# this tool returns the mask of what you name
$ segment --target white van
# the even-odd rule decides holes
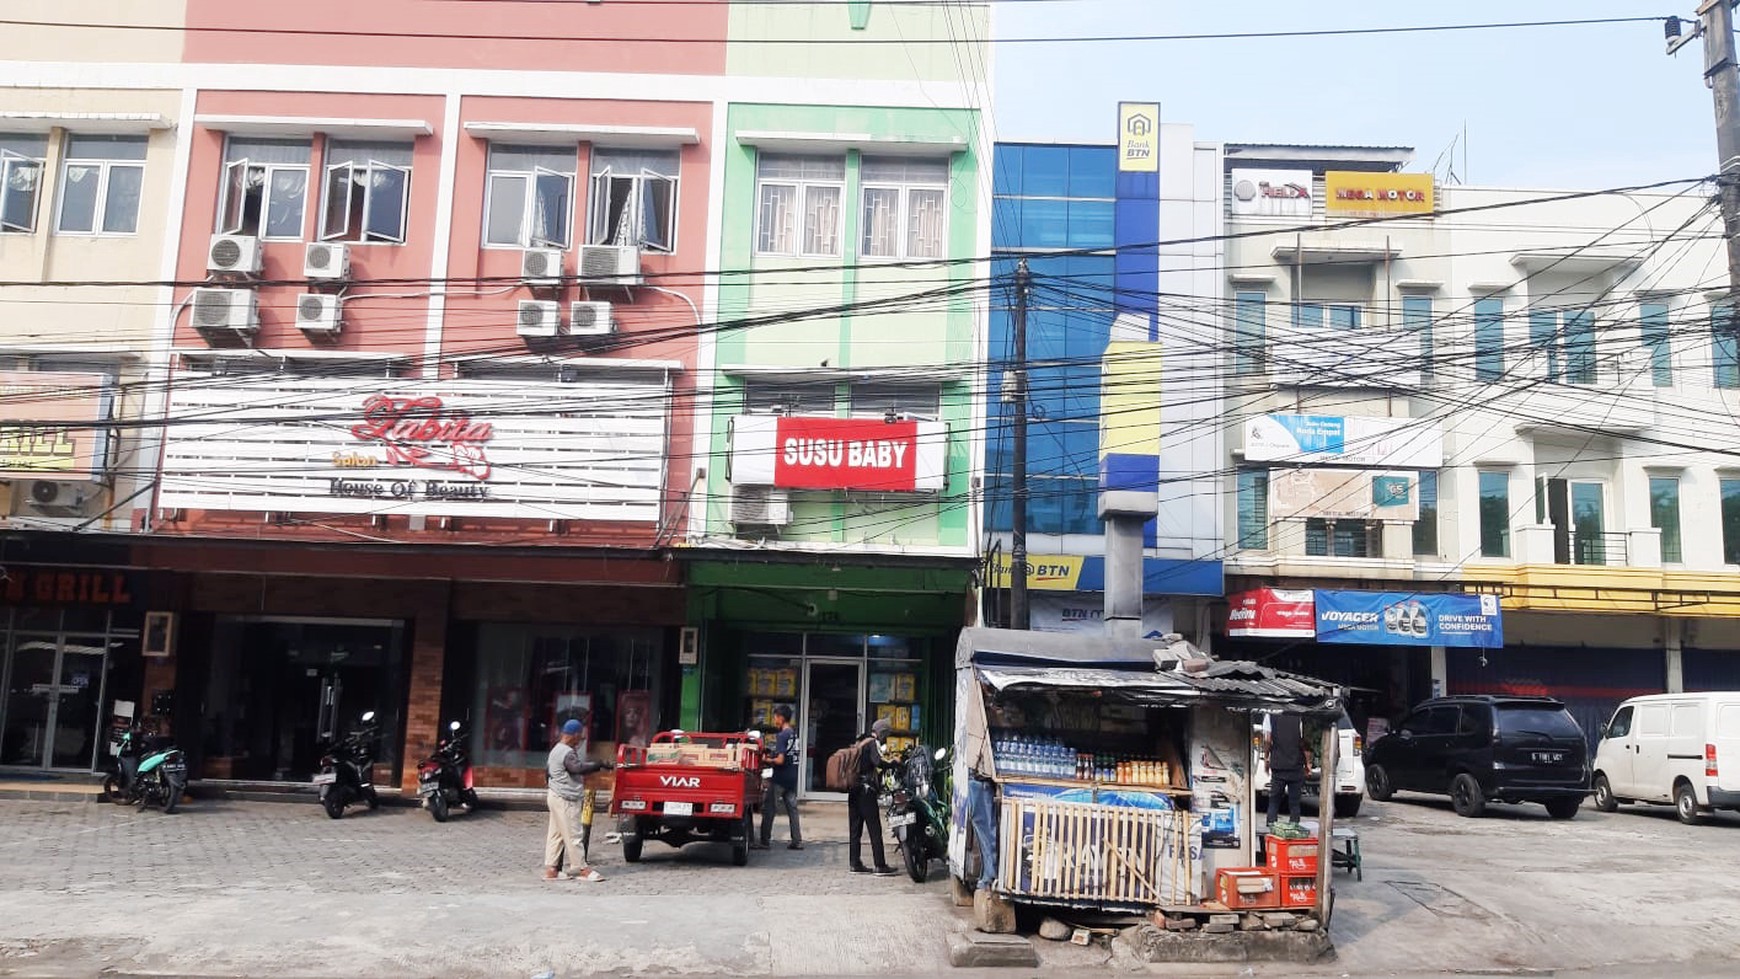
[[[1740,810],[1740,692],[1701,692],[1642,696],[1624,701],[1605,727],[1595,755],[1593,784],[1594,802],[1601,811],[1612,812],[1624,801],[1674,805],[1681,822],[1696,824],[1703,813],[1716,809]]]
[[[1338,721],[1338,736],[1334,807],[1335,817],[1352,819],[1358,812],[1364,799],[1366,778],[1363,756],[1364,740],[1355,728],[1344,710]],[[1271,775],[1268,765],[1268,748],[1269,714],[1261,714],[1259,720],[1253,720],[1253,748],[1254,760],[1252,786],[1255,793],[1256,816],[1265,816]],[[1315,805],[1320,790],[1321,766],[1314,766],[1305,779],[1301,797]],[[1308,735],[1306,748],[1315,756],[1317,748],[1316,740]]]

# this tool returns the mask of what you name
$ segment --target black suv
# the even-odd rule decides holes
[[[1373,800],[1387,801],[1397,789],[1449,795],[1456,813],[1467,818],[1481,816],[1487,802],[1541,802],[1554,819],[1573,819],[1590,785],[1587,742],[1582,730],[1560,701],[1542,697],[1472,695],[1437,698],[1418,705],[1397,728],[1369,747],[1366,758],[1367,792]]]

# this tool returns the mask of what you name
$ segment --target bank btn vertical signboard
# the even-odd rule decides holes
[[[1157,173],[1159,160],[1160,118],[1160,104],[1154,103],[1120,102],[1118,108],[1118,172]]]

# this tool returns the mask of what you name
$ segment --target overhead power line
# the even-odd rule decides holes
[[[634,44],[775,45],[782,46],[943,45],[958,46],[963,42],[957,37],[880,38],[868,37],[774,38],[650,36],[580,36],[576,35],[453,33],[394,30],[340,30],[320,28],[283,28],[199,25],[89,23],[16,19],[0,19],[0,25],[23,27],[116,30],[206,34],[414,39]],[[1048,44],[1178,42],[1312,38],[1558,28],[1665,22],[1666,15],[1448,24],[1262,31],[987,38],[983,43],[1007,45]]]

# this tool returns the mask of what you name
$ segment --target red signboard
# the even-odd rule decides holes
[[[848,489],[882,491],[912,491],[916,489],[918,422],[905,420],[890,422],[880,419],[791,416],[778,418],[775,443],[774,486],[797,489]]]
[[[1282,589],[1261,588],[1228,595],[1229,610],[1226,635],[1234,637],[1316,638],[1314,592],[1309,589]]]

